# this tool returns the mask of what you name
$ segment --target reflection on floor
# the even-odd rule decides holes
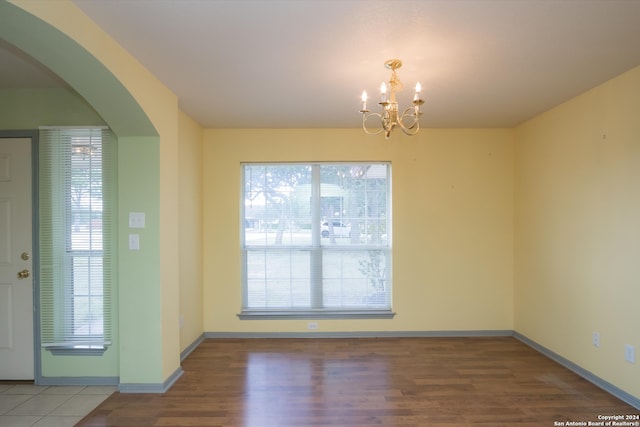
[[[72,427],[116,390],[116,386],[41,386],[26,383],[22,384],[0,384],[0,427],[21,427],[25,426],[40,427]]]

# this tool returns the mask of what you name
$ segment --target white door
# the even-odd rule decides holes
[[[31,170],[31,138],[0,138],[0,380],[34,380],[33,298],[32,261],[32,193]]]

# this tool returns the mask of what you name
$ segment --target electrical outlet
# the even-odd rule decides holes
[[[625,344],[625,360],[630,363],[635,363],[635,348],[633,345]]]
[[[600,347],[600,333],[598,332],[593,332],[592,336],[592,340],[593,346],[598,347]]]
[[[318,323],[316,322],[308,322],[308,324],[307,326],[309,330],[314,330],[318,329]]]

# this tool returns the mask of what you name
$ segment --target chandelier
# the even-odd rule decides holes
[[[420,128],[419,123],[419,118],[422,114],[420,107],[424,102],[420,97],[421,86],[419,82],[416,84],[414,97],[412,103],[414,105],[407,108],[400,114],[398,104],[396,100],[396,93],[402,90],[402,84],[397,76],[396,70],[402,66],[401,60],[397,59],[392,59],[385,62],[385,67],[391,70],[391,77],[389,81],[389,94],[387,97],[387,85],[383,82],[380,88],[381,95],[381,99],[378,104],[382,107],[382,113],[370,112],[367,108],[367,95],[366,91],[362,91],[362,109],[360,110],[363,118],[362,125],[363,129],[367,134],[374,135],[378,134],[384,131],[386,139],[389,139],[391,133],[397,125],[406,134],[411,136],[417,134]],[[380,123],[375,125],[372,129],[367,127],[367,121],[372,117],[378,117],[372,121],[380,120]]]

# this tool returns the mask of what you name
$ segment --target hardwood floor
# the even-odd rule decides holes
[[[184,374],[168,392],[162,395],[139,395],[115,393],[77,425],[82,426],[237,426],[257,427],[294,426],[363,426],[382,425],[405,426],[558,426],[568,421],[599,422],[598,415],[637,415],[639,411],[619,400],[512,337],[477,338],[259,339],[206,339],[183,363]]]

